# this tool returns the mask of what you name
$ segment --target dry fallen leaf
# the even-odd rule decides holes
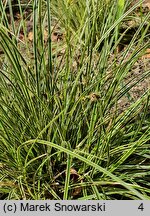
[[[47,42],[48,38],[48,31],[44,30],[43,37],[44,35],[44,42]]]
[[[143,2],[143,6],[148,7],[150,10],[150,0],[146,0]]]
[[[91,102],[96,102],[99,98],[100,100],[100,98],[99,94],[95,93],[91,93],[88,97],[89,98]]]
[[[143,56],[141,57],[143,60],[147,58],[150,58],[150,48],[148,48]]]
[[[73,181],[77,180],[79,176],[79,175],[75,169],[73,168],[71,168],[70,171],[71,179],[72,177]]]
[[[43,33],[44,41],[45,43],[48,39],[48,33],[45,29]],[[30,31],[28,34],[28,39],[31,41],[33,41],[33,31]]]
[[[33,41],[33,32],[29,32],[28,35],[28,39],[31,41]]]
[[[58,32],[53,32],[51,36],[52,43],[53,42],[58,42],[62,40],[63,40],[63,34],[62,34]]]
[[[74,183],[76,183],[76,182],[80,177],[80,181],[83,182],[83,180],[76,170],[73,168],[71,168],[70,171],[70,176]],[[81,192],[82,191],[82,187],[80,185],[79,187],[75,187],[72,192],[72,196],[75,197],[73,196],[78,196]]]

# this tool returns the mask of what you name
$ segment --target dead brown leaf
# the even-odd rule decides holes
[[[150,58],[150,49],[149,47],[146,51],[146,53],[140,58],[142,59],[146,59]]]
[[[33,32],[32,31],[28,33],[28,37],[29,41],[33,41]]]

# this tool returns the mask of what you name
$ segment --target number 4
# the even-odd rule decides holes
[[[139,210],[143,211],[144,209],[143,203],[141,203],[138,208]]]

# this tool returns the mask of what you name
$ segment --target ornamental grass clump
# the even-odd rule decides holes
[[[124,4],[118,17],[118,1],[109,2],[88,0],[84,1],[31,1],[26,6],[18,0],[19,13],[21,17],[17,24],[14,18],[10,20],[6,11],[6,3],[0,3],[0,50],[0,131],[0,189],[1,199],[77,199],[81,200],[96,199],[149,199],[149,154],[150,130],[149,101],[150,93],[148,88],[135,98],[132,90],[140,84],[149,79],[150,70],[145,66],[139,76],[131,76],[138,61],[143,56],[149,45],[149,12],[144,18],[135,31],[132,38],[121,52],[117,51],[122,38],[127,33],[120,34],[120,29],[124,21],[128,19],[137,7],[139,2],[130,8],[128,1]],[[60,29],[62,36],[61,40],[53,40],[56,26]],[[32,22],[32,29],[29,36],[27,21]],[[34,8],[25,16],[27,7]],[[10,13],[13,13],[13,7],[9,5]]]

